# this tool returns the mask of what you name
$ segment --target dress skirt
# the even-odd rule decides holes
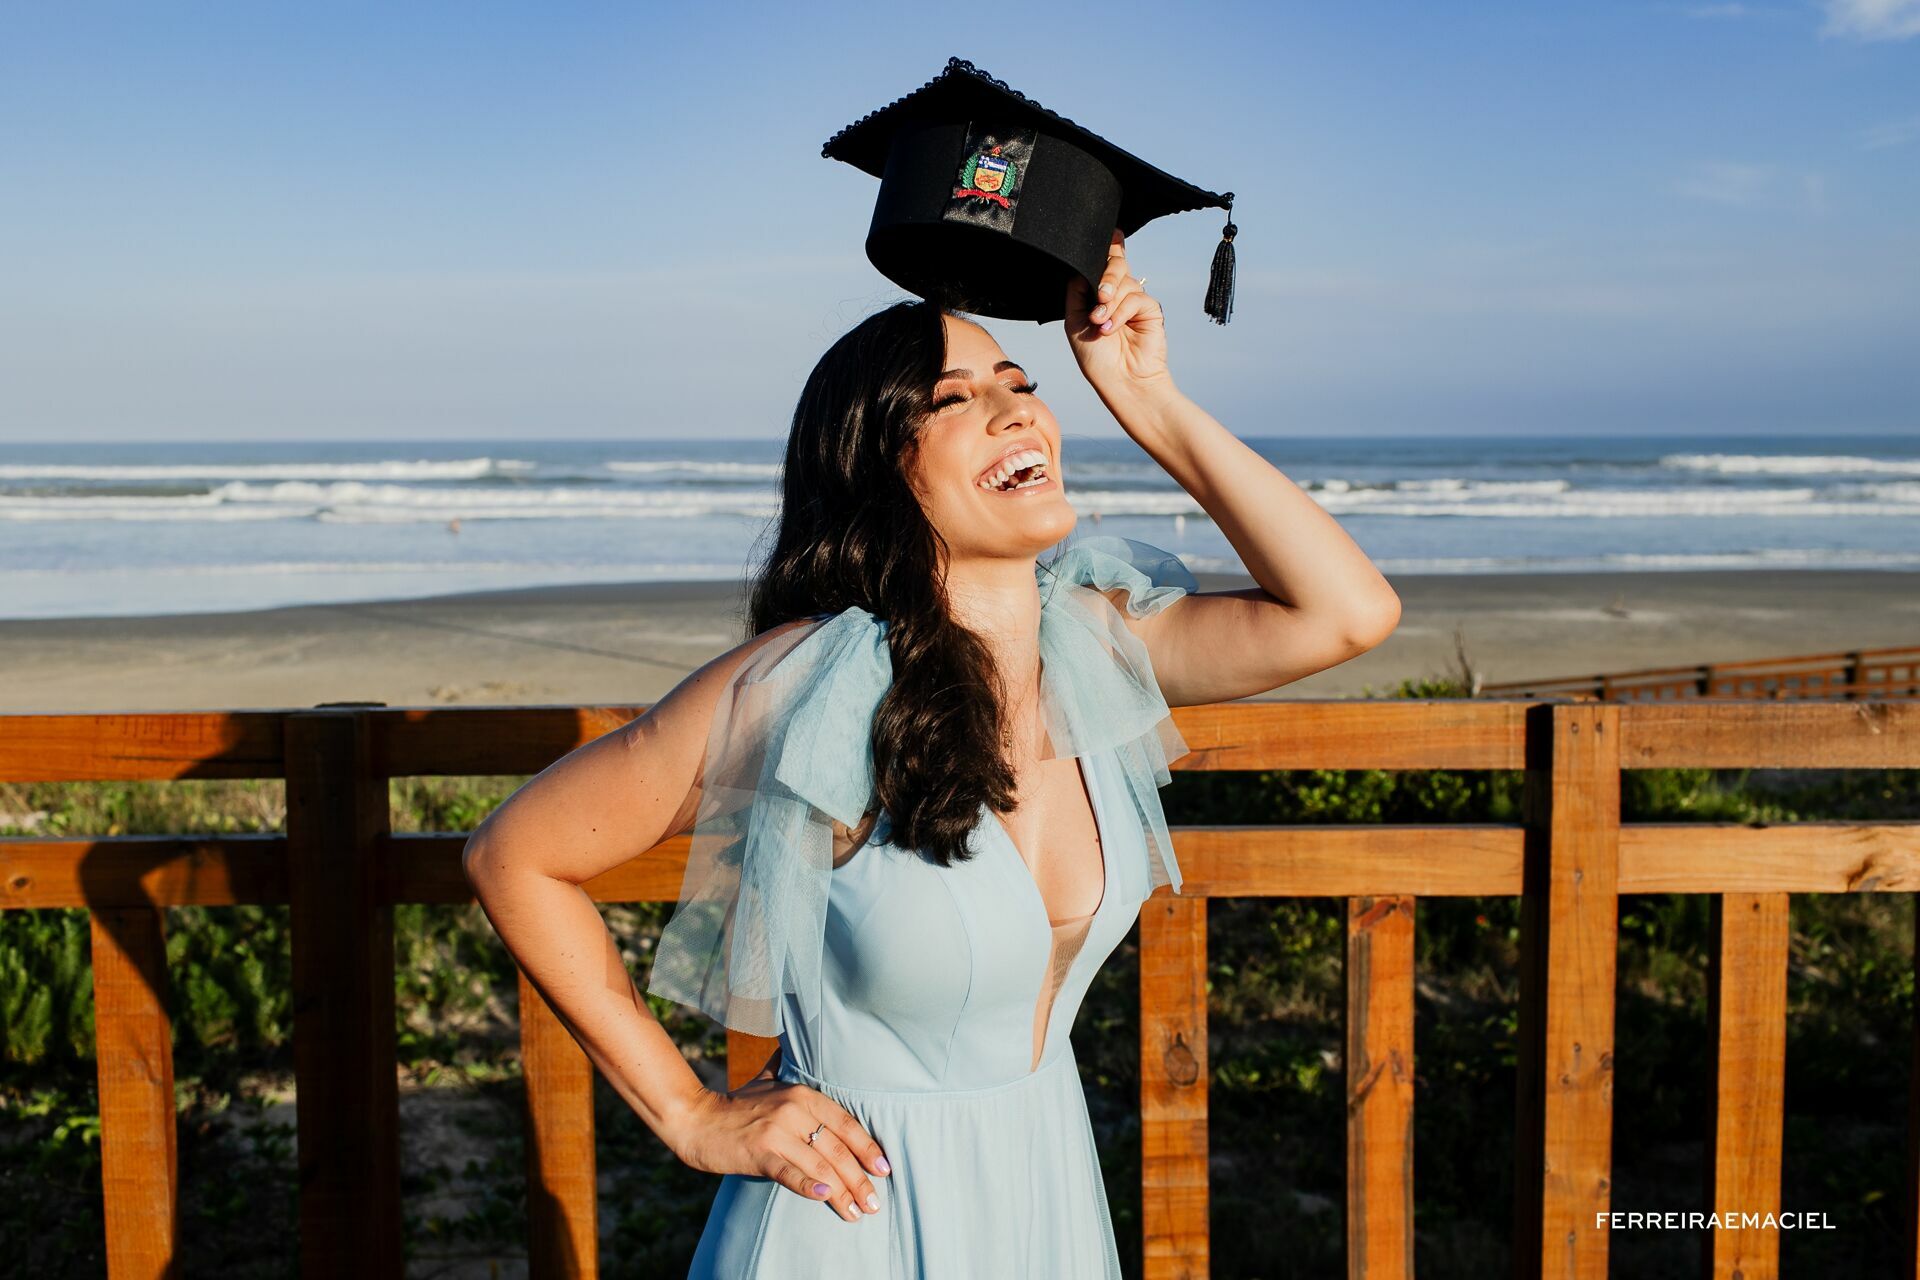
[[[777,1078],[809,1085],[845,1106],[891,1156],[892,1174],[871,1177],[881,1211],[849,1223],[825,1202],[806,1198],[765,1177],[731,1174],[723,1177],[689,1275],[704,1280],[732,1277],[777,1280],[979,1280],[983,1277],[1058,1280],[1117,1280],[1122,1275],[1085,1097],[1070,1044],[1029,1076],[971,1091],[892,1091],[840,1088],[783,1059]]]

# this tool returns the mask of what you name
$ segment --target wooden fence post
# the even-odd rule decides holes
[[[178,1205],[177,1129],[170,1024],[164,1003],[167,992],[163,912],[153,907],[99,908],[90,912],[103,1187],[108,1270],[113,1279],[168,1277],[177,1273]]]
[[[1709,1029],[1715,1048],[1710,1070],[1705,1211],[1777,1214],[1781,1203],[1790,899],[1788,893],[1727,893],[1713,896],[1709,966]],[[1702,1274],[1712,1280],[1764,1280],[1778,1275],[1779,1228],[1735,1225],[1704,1233]]]
[[[1415,899],[1410,894],[1348,899],[1345,962],[1346,1192],[1344,1201],[1346,1273],[1353,1280],[1411,1279],[1414,1275],[1413,1176]]]
[[[525,1105],[526,1165],[529,1238],[529,1275],[535,1280],[587,1280],[598,1275],[597,1186],[594,1107],[595,1067],[564,1024],[521,970],[518,981]]]
[[[400,1277],[402,1266],[393,918],[377,853],[391,826],[387,779],[372,772],[367,719],[358,711],[325,709],[289,714],[284,722],[300,1211],[300,1268],[305,1276]]]
[[[1908,1100],[1906,1164],[1907,1172],[1903,1210],[1904,1226],[1903,1254],[1905,1261],[1902,1270],[1920,1277],[1920,1000],[1916,1000],[1913,1013]],[[1920,971],[1920,895],[1910,895],[1914,909],[1913,922],[1914,966]],[[1920,982],[1920,972],[1916,972],[1916,980]]]
[[[780,1043],[779,1038],[753,1036],[729,1027],[726,1034],[727,1047],[728,1090],[737,1090],[757,1076],[770,1062]]]
[[[1522,909],[1517,1089],[1514,1272],[1516,1280],[1607,1280],[1608,1230],[1596,1217],[1610,1209],[1614,1010],[1617,951],[1621,707],[1608,703],[1543,703],[1527,709],[1525,819],[1527,830]]]
[[[1143,1243],[1145,1280],[1205,1280],[1210,1269],[1208,1138],[1207,898],[1156,893],[1142,905],[1139,934]]]

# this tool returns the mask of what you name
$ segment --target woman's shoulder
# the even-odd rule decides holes
[[[1035,566],[1044,591],[1049,582],[1083,588],[1102,597],[1133,619],[1154,615],[1183,596],[1198,590],[1198,580],[1176,554],[1140,540],[1117,535],[1097,535],[1075,540],[1050,559]]]
[[[719,654],[686,675],[674,687],[648,710],[647,717],[685,718],[705,726],[725,690],[773,668],[820,624],[820,619],[797,619],[772,627]]]

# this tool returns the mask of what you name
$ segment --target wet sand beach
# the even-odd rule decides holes
[[[554,586],[397,600],[169,616],[0,620],[0,712],[78,712],[305,707],[327,701],[376,701],[393,705],[646,703],[741,638],[742,588],[729,581]],[[1401,576],[1391,579],[1404,604],[1400,627],[1386,643],[1361,657],[1275,691],[1282,698],[1346,697],[1391,691],[1400,680],[1456,673],[1458,643],[1488,683],[1920,643],[1920,572],[1752,570],[1739,571]],[[1204,590],[1251,585],[1243,576],[1201,575]]]

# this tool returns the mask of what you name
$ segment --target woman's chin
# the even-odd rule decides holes
[[[1020,513],[1019,525],[1022,533],[1038,552],[1055,545],[1071,534],[1076,525],[1077,516],[1070,504],[1062,497],[1042,503],[1037,503],[1030,509]]]

